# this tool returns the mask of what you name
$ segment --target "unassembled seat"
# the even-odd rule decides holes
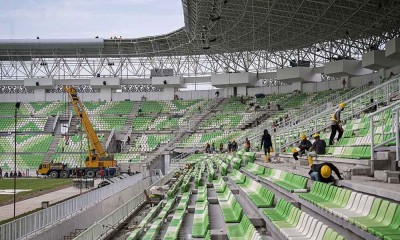
[[[213,183],[215,190],[217,193],[221,193],[224,192],[227,186],[227,185],[224,180],[220,177],[220,178],[217,179],[219,180],[214,180]]]
[[[143,232],[144,228],[151,220],[161,208],[162,204],[162,202],[159,203],[159,204],[151,209],[142,220],[135,230],[128,236],[127,240],[132,240],[139,239],[140,236]]]
[[[240,205],[236,200],[234,196],[228,188],[226,188],[225,192],[227,197],[225,202],[224,200],[226,199],[222,198],[218,198],[220,207],[221,207],[222,212],[224,220],[226,223],[230,223],[239,222],[242,216],[243,212],[243,211]]]
[[[246,179],[246,176],[240,172],[235,169],[233,169],[232,173],[228,174],[231,179],[237,184],[244,183]]]
[[[244,169],[250,172],[255,175],[260,175],[264,174],[265,167],[264,169],[264,167],[257,164],[256,164],[249,162],[248,162],[246,166],[245,165]]]

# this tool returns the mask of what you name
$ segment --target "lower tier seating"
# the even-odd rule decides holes
[[[335,215],[336,216],[348,221],[352,224],[382,239],[400,239],[400,209],[399,204],[395,203],[368,195],[345,189],[319,182],[314,182],[311,191],[308,193],[303,193],[299,194],[299,197]]]
[[[258,240],[262,240],[261,236],[260,235],[256,230],[246,215],[243,215],[243,216],[239,224],[236,224],[228,225],[227,231],[228,229],[228,238],[231,240],[238,240],[247,239]]]
[[[283,199],[280,199],[275,207],[276,208],[263,209],[263,213],[279,230],[286,238],[291,240],[310,239],[335,240],[343,240],[344,238],[335,232],[317,219],[302,211]]]

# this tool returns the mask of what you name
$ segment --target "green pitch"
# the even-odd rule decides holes
[[[18,192],[16,196],[17,196],[16,200],[18,201],[41,195],[49,192],[67,187],[72,186],[72,179],[56,179],[34,178],[17,178],[16,185],[16,190],[26,190],[30,189],[30,191],[26,191]],[[9,190],[13,193],[14,185],[14,179],[10,178],[4,179],[0,179],[0,206],[9,204],[13,202],[13,194],[2,194],[3,190]]]

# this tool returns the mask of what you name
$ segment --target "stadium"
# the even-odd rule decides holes
[[[62,38],[0,39],[0,239],[79,239],[238,239],[389,240],[400,239],[400,139],[399,134],[400,88],[400,2],[389,0],[242,0],[181,0],[183,26],[171,32],[147,37],[101,37],[94,33],[92,38]]]

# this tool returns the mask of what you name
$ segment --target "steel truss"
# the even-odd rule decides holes
[[[0,59],[0,80],[21,80],[29,78],[51,77],[55,79],[86,79],[94,77],[99,74],[106,77],[111,76],[124,79],[135,78],[149,78],[151,69],[173,69],[175,75],[181,75],[185,77],[204,76],[220,73],[237,72],[254,72],[259,73],[275,71],[290,66],[290,62],[303,60],[310,61],[311,66],[321,66],[330,61],[343,58],[360,60],[363,54],[373,49],[383,49],[387,41],[399,35],[399,31],[393,31],[382,35],[373,37],[354,40],[344,39],[314,44],[310,47],[292,50],[270,52],[266,50],[261,50],[237,52],[215,53],[213,49],[203,50],[204,54],[194,54],[169,56],[133,56],[125,54],[122,48],[118,57],[110,57],[100,52],[98,57],[87,56],[83,53],[79,53],[76,57],[64,57],[61,49],[54,50],[52,55],[41,56],[38,52],[32,51],[29,59],[22,58],[15,54],[10,53],[8,57]]]

